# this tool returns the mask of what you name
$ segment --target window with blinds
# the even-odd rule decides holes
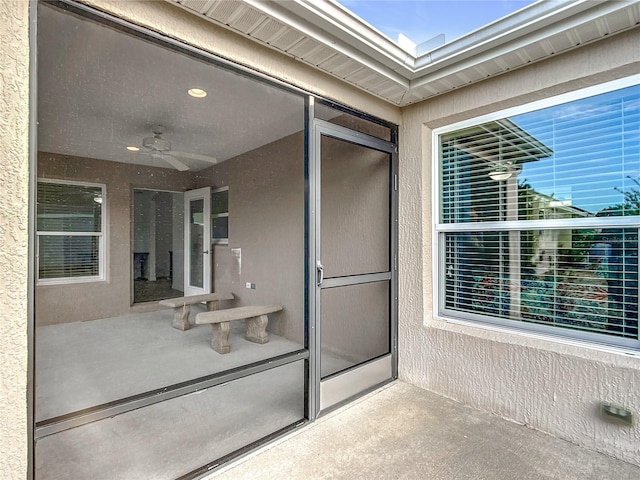
[[[439,153],[439,218],[436,226],[439,254],[439,312],[445,316],[495,323],[636,348],[640,348],[638,333],[638,229],[640,225],[640,85],[634,85],[512,116],[483,122],[463,128],[437,132]]]
[[[103,185],[78,184],[55,181],[39,181],[37,185],[37,244],[38,280],[42,283],[53,282],[97,280],[103,278],[103,216],[105,193]]]
[[[211,191],[211,215],[212,219],[211,224],[212,242],[218,244],[228,244],[229,236],[228,228],[229,212],[229,187],[222,187]]]

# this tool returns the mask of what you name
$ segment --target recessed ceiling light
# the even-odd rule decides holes
[[[207,93],[205,90],[198,88],[192,88],[188,90],[188,94],[193,97],[198,98],[202,98],[206,97]]]
[[[133,152],[136,152],[140,150],[140,148],[135,146],[127,146],[126,149]]]

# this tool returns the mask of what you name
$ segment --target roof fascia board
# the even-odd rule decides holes
[[[554,0],[545,0],[528,6],[508,16],[498,20],[465,35],[453,41],[423,53],[416,60],[414,73],[418,73],[423,69],[449,58],[467,54],[475,55],[480,51],[506,42],[518,37],[537,30],[543,29],[547,26],[567,17],[581,12],[589,8],[596,2],[592,0],[566,0],[562,1]]]
[[[409,50],[400,46],[378,30],[333,0],[289,0],[282,2],[277,2],[280,6],[300,18],[304,18],[313,25],[330,34],[351,47],[380,62],[387,67],[408,79],[415,68],[415,49]],[[329,46],[335,49],[335,40]]]
[[[290,0],[282,2],[259,0],[242,0],[245,4],[297,30],[307,36],[353,59],[359,63],[377,72],[405,88],[409,87],[409,77],[413,69],[413,57],[396,45],[396,53],[402,53],[401,59],[391,57],[388,48],[384,54],[384,49],[375,47],[366,42],[359,32],[348,32],[346,27],[339,27],[339,22],[330,22],[327,14],[319,14],[316,7],[310,8],[310,3],[297,0]],[[380,33],[375,33],[372,28],[368,27],[368,35],[373,38],[377,37],[382,43],[394,44]],[[317,2],[329,5],[340,15],[341,10],[335,8],[335,3],[323,0]]]
[[[586,23],[591,22],[622,9],[627,8],[635,2],[617,1],[602,1],[596,6],[591,8],[581,8],[578,12],[570,10],[568,15],[564,15],[562,20],[524,35],[520,32],[512,39],[503,38],[492,48],[487,47],[475,49],[471,48],[463,52],[458,52],[434,62],[418,71],[411,83],[412,89],[446,77],[466,68],[470,68],[476,65],[543,40],[549,37]],[[578,2],[584,7],[587,0]]]
[[[606,24],[607,16],[627,10],[630,20],[640,17],[638,10],[639,0],[541,0],[449,43],[434,48],[419,55],[399,46],[379,31],[333,0],[241,0],[237,2],[280,23],[330,50],[348,57],[358,64],[369,69],[403,89],[405,93],[399,103],[386,99],[392,103],[402,106],[409,93],[420,87],[428,87],[428,83],[454,76],[511,53],[522,51],[530,46],[580,27],[592,27],[600,30],[599,25]],[[181,5],[194,12],[225,0],[166,0]],[[354,83],[361,88],[384,99],[384,92],[369,90]],[[616,32],[600,32],[599,38],[605,35]],[[572,47],[563,46],[562,52]],[[430,96],[418,95],[423,100]],[[546,58],[556,52],[547,52]],[[585,42],[597,40],[589,38]],[[206,6],[198,8],[199,3]],[[275,48],[281,52],[287,51]]]

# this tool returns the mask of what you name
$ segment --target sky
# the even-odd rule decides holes
[[[480,27],[484,26],[494,21],[535,2],[531,0],[387,0],[338,0],[338,2],[380,31],[394,41],[398,41],[398,34],[402,33],[414,43],[419,44],[443,33],[447,43]]]

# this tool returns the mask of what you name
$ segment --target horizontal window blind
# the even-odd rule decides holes
[[[440,139],[441,171],[441,222],[446,223],[630,215],[638,215],[638,205],[627,202],[627,196],[639,193],[640,160],[640,86],[626,89],[506,119],[494,121],[444,135]]]
[[[95,236],[58,236],[38,235],[39,259],[38,266],[40,279],[87,277],[99,276],[100,256],[100,238]]]
[[[438,247],[441,251],[441,314],[521,326],[560,327],[571,335],[621,339],[619,343],[627,345],[626,340],[638,341],[638,229],[640,225],[640,85],[603,94],[446,133],[439,136],[440,172],[440,209]],[[606,217],[637,216],[637,222],[630,218],[614,228]]]
[[[101,256],[104,249],[102,245],[103,240],[102,235],[104,189],[100,186],[55,182],[37,182],[37,221],[38,277],[41,280],[90,278],[101,277]]]
[[[602,333],[631,338],[638,338],[638,263],[637,259],[638,239],[637,229],[618,229],[594,230],[560,230],[489,232],[470,232],[446,234],[445,246],[447,271],[445,285],[446,308],[457,311],[545,325],[567,327],[588,332]]]
[[[98,186],[90,186],[71,184],[38,182],[37,191],[37,231],[42,232],[100,232],[102,227],[102,188]]]

